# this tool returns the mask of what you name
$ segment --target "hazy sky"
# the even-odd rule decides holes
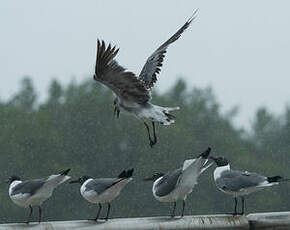
[[[241,1],[223,0],[158,1],[154,0],[138,1],[88,0],[84,1],[66,0],[51,0],[47,1],[31,0],[20,1],[12,0],[0,0],[0,74],[1,78],[0,91],[0,98],[7,98],[18,90],[20,79],[25,75],[31,75],[39,93],[44,96],[51,78],[57,78],[63,83],[69,82],[74,77],[78,82],[92,76],[94,66],[97,37],[113,43],[121,48],[117,58],[120,64],[138,74],[147,58],[157,47],[171,36],[191,15],[195,9],[199,8],[198,18],[176,43],[169,47],[157,86],[158,90],[164,91],[175,82],[178,76],[186,78],[188,85],[201,87],[212,86],[225,112],[235,105],[240,105],[240,111],[235,123],[248,127],[258,106],[267,106],[272,112],[281,113],[290,99],[290,5],[290,1],[245,0]]]

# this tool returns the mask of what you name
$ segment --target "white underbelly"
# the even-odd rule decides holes
[[[106,203],[110,202],[114,199],[119,195],[121,190],[126,184],[132,180],[132,178],[128,178],[130,179],[125,179],[114,185],[102,193],[101,194],[97,194],[97,192],[91,190],[89,191],[81,191],[82,196],[88,201],[91,203]]]
[[[12,201],[16,204],[22,207],[29,207],[30,205],[33,206],[39,206],[52,195],[52,190],[51,192],[45,191],[46,192],[40,191],[37,192],[37,193],[32,196],[31,196],[28,194],[19,194],[12,196],[11,197]]]
[[[154,198],[161,202],[174,202],[178,200],[185,200],[188,194],[190,194],[192,192],[192,188],[184,187],[176,187],[172,192],[165,196],[160,197],[155,194],[155,192],[153,192]]]
[[[248,195],[248,194],[258,191],[262,190],[265,187],[250,187],[246,189],[241,189],[238,191],[232,191],[220,189],[223,192],[227,194],[231,195],[235,197]]]

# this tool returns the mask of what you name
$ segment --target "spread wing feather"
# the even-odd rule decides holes
[[[197,9],[193,14],[183,26],[171,37],[156,50],[147,60],[139,76],[139,79],[143,81],[147,89],[148,89],[152,88],[154,84],[157,80],[157,74],[159,74],[161,70],[163,60],[165,56],[166,50],[169,45],[177,40],[181,35],[188,27],[193,20],[196,18]]]
[[[145,87],[142,81],[137,78],[134,73],[127,71],[114,60],[119,50],[109,44],[107,48],[104,41],[100,42],[98,39],[97,44],[97,53],[95,70],[94,79],[99,82],[105,85],[109,88],[120,98],[128,101],[135,102],[140,104],[145,103],[150,100],[150,95],[148,91]]]

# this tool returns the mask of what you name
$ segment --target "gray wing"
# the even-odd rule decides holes
[[[115,184],[122,180],[122,178],[106,178],[102,179],[95,179],[87,183],[86,186],[85,191],[93,190],[97,192],[97,194],[101,194],[102,193],[109,188]]]
[[[266,177],[260,175],[255,173],[243,172],[235,170],[232,170],[224,172],[220,175],[222,176],[216,180],[216,183],[218,187],[224,190],[232,191],[236,192],[242,189],[253,187],[257,186],[265,181],[266,181]]]
[[[21,183],[15,186],[11,194],[12,195],[21,194],[19,193],[26,194],[30,194],[31,196],[35,194],[37,191],[38,190],[44,185],[46,180],[44,179],[35,179],[33,180],[28,180]]]
[[[178,168],[180,169],[177,169],[164,175],[163,177],[156,186],[155,188],[156,190],[155,192],[157,196],[161,197],[167,195],[172,191],[173,191],[177,184],[181,174],[182,174],[182,168]]]
[[[148,91],[145,87],[143,82],[136,77],[134,73],[126,71],[123,67],[118,64],[114,59],[117,54],[119,50],[115,47],[111,47],[111,43],[107,48],[103,40],[102,43],[98,40],[97,43],[97,53],[95,70],[94,79],[99,82],[105,85],[113,91],[119,98],[130,101],[135,102],[140,104],[145,103],[150,100],[150,96]]]
[[[157,79],[156,75],[160,73],[162,65],[163,60],[165,56],[166,50],[169,45],[177,40],[181,35],[188,27],[193,20],[195,19],[197,11],[194,12],[194,13],[188,21],[171,37],[156,50],[147,60],[139,76],[139,80],[140,78],[144,83],[147,89],[148,89],[152,88]]]

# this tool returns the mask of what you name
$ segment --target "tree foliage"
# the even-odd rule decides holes
[[[152,150],[149,146],[143,123],[134,118],[123,114],[117,120],[113,115],[113,95],[109,90],[91,81],[78,84],[72,82],[67,86],[62,86],[56,79],[51,82],[47,99],[37,104],[37,95],[30,79],[24,78],[19,92],[9,100],[0,102],[0,181],[4,181],[11,175],[16,174],[25,179],[44,177],[71,166],[71,177],[77,177],[86,174],[96,177],[115,177],[124,169],[135,167],[135,178],[112,204],[112,216],[132,217],[137,216],[168,215],[172,204],[160,203],[154,199],[151,191],[152,183],[142,183],[142,178],[152,175],[153,172],[160,171],[164,172],[180,167],[184,160],[195,156],[209,146],[213,149],[212,154],[226,156],[235,168],[259,172],[269,176],[280,174],[286,176],[290,175],[289,161],[290,139],[290,110],[288,106],[283,115],[278,117],[273,115],[265,108],[258,109],[250,133],[232,126],[232,118],[237,112],[236,107],[228,114],[222,113],[211,88],[199,89],[200,88],[188,89],[184,81],[180,80],[167,92],[163,94],[154,93],[154,103],[166,106],[180,106],[181,110],[176,112],[176,123],[170,126],[157,126],[159,141]],[[57,189],[51,199],[44,203],[44,220],[56,220],[85,219],[96,215],[97,207],[82,199],[77,185],[64,184]],[[215,187],[212,174],[213,166],[200,178],[200,182],[194,189],[187,201],[186,214],[203,214],[222,213],[232,211],[233,199],[221,193]],[[248,196],[247,212],[285,210],[290,210],[289,193],[289,185],[286,184]],[[8,196],[7,185],[0,183],[0,222],[23,221],[28,212],[13,204]]]

